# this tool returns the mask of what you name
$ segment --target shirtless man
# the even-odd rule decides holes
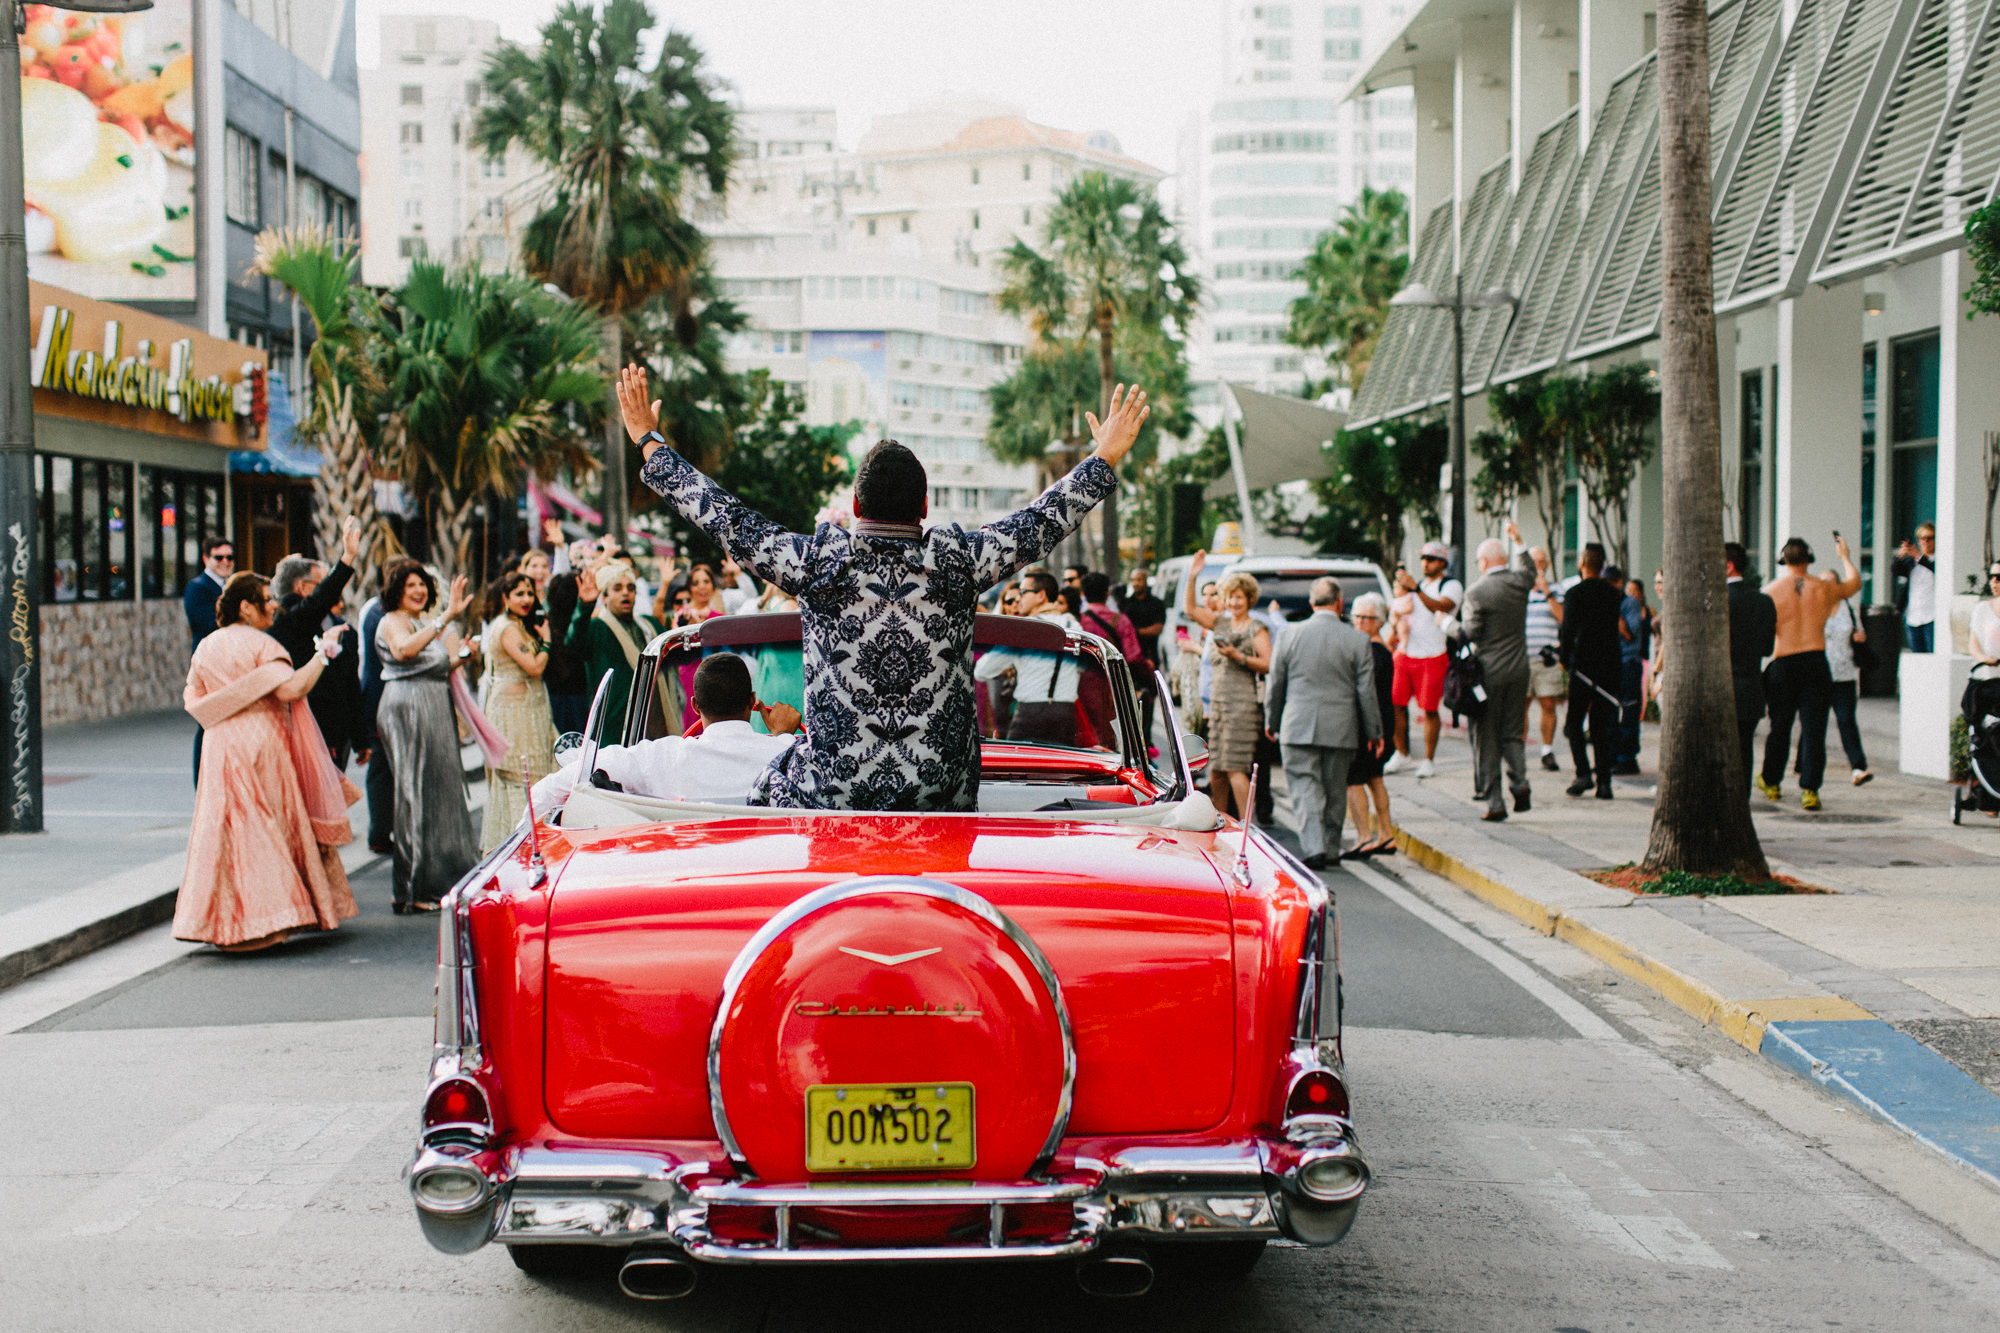
[[[1842,600],[1858,592],[1862,581],[1844,540],[1836,536],[1836,551],[1845,573],[1837,582],[1824,582],[1809,573],[1815,554],[1802,538],[1793,537],[1779,555],[1785,570],[1764,589],[1775,605],[1777,626],[1773,656],[1764,673],[1770,724],[1757,790],[1766,797],[1777,801],[1790,748],[1791,728],[1796,714],[1801,727],[1798,767],[1805,810],[1821,809],[1819,790],[1825,767],[1825,733],[1833,686],[1825,651],[1824,626]]]

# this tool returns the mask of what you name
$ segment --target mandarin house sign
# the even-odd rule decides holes
[[[132,308],[96,301],[40,283],[30,283],[31,308],[39,310],[38,332],[30,356],[35,411],[199,440],[230,449],[262,449],[266,407],[264,352],[201,334],[185,325]]]

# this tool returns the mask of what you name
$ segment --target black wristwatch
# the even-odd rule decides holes
[[[667,439],[656,429],[647,432],[638,439],[637,444],[642,450],[648,441],[657,441],[663,445],[668,443]]]

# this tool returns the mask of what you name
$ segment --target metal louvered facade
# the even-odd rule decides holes
[[[1958,246],[1967,214],[1994,198],[2000,179],[2000,0],[1742,0],[1710,15],[1711,105],[1715,296],[1719,314],[1742,313],[1800,293],[1808,283],[1833,283]],[[1658,96],[1650,54],[1614,81],[1579,162],[1575,108],[1538,136],[1513,196],[1504,191],[1506,161],[1484,174],[1465,215],[1465,293],[1500,286],[1521,294],[1521,308],[1467,311],[1465,377],[1468,391],[1616,351],[1657,336],[1660,302]],[[1356,424],[1426,408],[1449,394],[1449,320],[1439,311],[1398,311],[1387,324],[1376,364],[1396,367],[1393,381],[1365,380],[1352,412]],[[1449,200],[1428,219],[1416,269],[1436,291],[1451,285]]]

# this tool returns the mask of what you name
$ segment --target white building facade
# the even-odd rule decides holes
[[[1021,323],[995,309],[992,298],[1002,281],[993,257],[1020,237],[1034,244],[1058,191],[1083,171],[1099,170],[1152,183],[1161,173],[1120,154],[1115,139],[1037,126],[1003,104],[952,101],[877,119],[854,153],[838,151],[831,108],[752,108],[739,113],[739,136],[745,146],[726,204],[703,217],[723,291],[750,315],[753,327],[732,342],[730,364],[740,370],[761,368],[805,396],[809,424],[860,423],[856,445],[894,437],[916,451],[931,475],[931,520],[972,525],[1000,516],[1031,498],[1040,482],[1035,467],[1001,463],[985,451],[989,390],[1018,364],[1027,339]]]
[[[1246,4],[1230,0],[1226,17],[1227,83],[1182,134],[1178,199],[1186,241],[1199,256],[1210,299],[1191,347],[1198,377],[1230,381],[1273,392],[1296,392],[1306,378],[1326,375],[1325,361],[1283,342],[1291,302],[1306,291],[1298,270],[1318,238],[1366,186],[1409,192],[1413,175],[1414,128],[1412,98],[1400,89],[1346,102],[1343,97],[1370,53],[1402,22],[1406,5],[1364,0],[1343,4]]]
[[[1936,524],[1937,651],[1899,658],[1903,769],[1946,777],[1949,725],[1969,669],[1963,630],[1989,519],[1981,460],[1985,433],[2000,429],[2000,317],[1966,318],[1972,271],[1962,236],[1967,215],[1993,198],[2000,171],[2000,88],[1985,76],[2000,45],[1993,0],[1722,0],[1710,7],[1713,215],[1726,535],[1743,542],[1766,575],[1782,542],[1801,535],[1828,561],[1836,529],[1854,540],[1873,604],[1891,600],[1890,556],[1924,521]],[[1473,311],[1466,321],[1468,429],[1485,425],[1483,389],[1540,373],[1578,373],[1620,361],[1657,362],[1660,327],[1658,116],[1652,20],[1646,0],[1517,0],[1511,10],[1478,11],[1461,0],[1431,0],[1380,50],[1352,92],[1410,87],[1420,127],[1415,183],[1418,235],[1411,276],[1436,290],[1506,288],[1521,297],[1520,313]],[[1434,310],[1393,311],[1350,424],[1436,409],[1449,391],[1449,320]],[[1658,462],[1641,472],[1631,503],[1631,565],[1644,572],[1660,561],[1662,497]],[[1547,544],[1571,552],[1592,535],[1572,499],[1571,516]]]
[[[471,263],[496,272],[517,260],[520,231],[535,214],[539,169],[517,148],[496,159],[474,150],[469,137],[481,98],[486,58],[502,44],[497,22],[438,15],[382,17],[379,68],[361,71],[362,155],[362,276],[370,286],[399,286],[415,258]]]

